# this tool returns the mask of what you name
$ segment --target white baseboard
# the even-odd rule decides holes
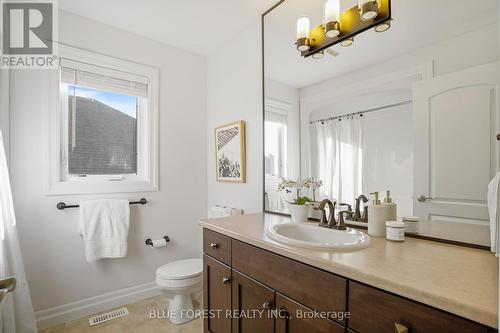
[[[160,291],[155,282],[151,282],[92,297],[35,312],[38,328],[40,330],[52,327],[88,316],[93,314],[138,301],[147,298],[159,295]]]

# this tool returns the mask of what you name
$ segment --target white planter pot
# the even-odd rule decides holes
[[[291,214],[291,218],[292,222],[307,222],[308,220],[309,213],[311,208],[311,205],[307,204],[308,205],[303,205],[289,204],[289,210]]]

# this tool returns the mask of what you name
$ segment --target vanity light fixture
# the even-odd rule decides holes
[[[300,17],[297,22],[296,46],[302,57],[307,57],[311,56],[316,59],[322,58],[325,50],[337,44],[347,47],[353,44],[353,38],[357,35],[372,28],[379,33],[388,30],[391,25],[391,0],[358,0],[356,5],[342,12],[340,10],[340,0],[326,0],[324,6],[324,20],[322,24],[310,28],[310,21],[308,17],[304,16]]]
[[[310,49],[310,23],[309,18],[304,16],[305,17],[300,17],[297,21],[297,42],[296,40],[297,49],[302,52],[307,51]]]
[[[326,37],[331,38],[339,36],[341,27],[340,24],[340,0],[326,0],[324,11],[325,11],[325,31]]]
[[[377,0],[358,0],[358,9],[360,13],[360,18],[364,21],[368,21],[372,20],[378,16],[379,8],[379,1]]]
[[[340,41],[340,45],[343,47],[346,47],[351,46],[354,42],[354,38],[352,37],[346,39],[341,42]]]

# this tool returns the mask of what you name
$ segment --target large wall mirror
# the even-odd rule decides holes
[[[388,189],[398,208],[398,217],[416,216],[420,218],[420,235],[435,238],[486,246],[490,243],[486,198],[488,183],[499,169],[500,143],[495,139],[499,129],[499,0],[468,1],[464,0],[390,0],[392,20],[379,29],[369,28],[349,39],[312,54],[306,54],[318,47],[313,41],[319,38],[325,46],[324,26],[320,26],[325,20],[325,0],[284,0],[263,16],[264,50],[264,205],[267,212],[290,214],[290,205],[297,197],[297,191],[282,187],[285,181],[306,182],[300,193],[317,203],[325,198],[344,203],[363,211],[368,194],[378,191],[382,200]],[[340,13],[358,6],[358,0],[340,0]],[[305,36],[310,37],[309,52],[300,52],[296,47],[303,46]],[[349,221],[350,225],[366,226],[366,221]],[[341,22],[340,36],[345,33],[342,29],[352,24]],[[310,218],[318,217],[317,212],[311,209]],[[297,20],[303,17],[308,17],[309,29],[306,22]]]

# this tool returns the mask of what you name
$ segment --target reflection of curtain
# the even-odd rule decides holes
[[[20,251],[10,185],[2,136],[0,131],[0,279],[4,279],[7,277],[15,277],[17,281],[17,286],[14,292],[7,294],[0,306],[0,323],[3,333],[18,333],[37,332],[37,328],[28,286],[25,275],[22,257]]]
[[[362,193],[362,147],[363,143],[362,134],[362,117],[355,116],[339,120],[335,120],[316,123],[311,125],[311,156],[312,176],[317,179],[321,179],[324,185],[320,190],[320,196],[325,197],[332,198],[340,202],[353,203],[354,198]]]

